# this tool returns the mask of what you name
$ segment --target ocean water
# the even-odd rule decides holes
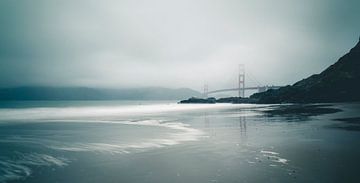
[[[218,104],[178,104],[172,101],[20,101],[18,102],[0,102],[0,182],[128,182],[149,182],[153,183],[178,182],[337,182],[360,182],[358,171],[360,160],[360,103],[350,103],[320,105],[309,111],[286,111],[295,105]],[[319,108],[339,109],[339,111],[315,110]],[[275,113],[268,112],[279,109],[283,111]]]

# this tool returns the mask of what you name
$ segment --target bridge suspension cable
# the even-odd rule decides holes
[[[258,82],[260,81],[256,79],[256,77],[252,74],[253,73],[249,71],[249,68],[247,68],[247,77],[252,81],[258,86],[262,86],[264,85],[260,82]]]
[[[269,89],[277,89],[283,86],[278,86],[270,85],[272,86],[267,85],[263,85],[250,73],[252,72],[247,72],[247,75],[245,75],[245,68],[243,64],[239,64],[238,83],[237,81],[238,85],[236,88],[230,88],[213,90],[209,91],[209,87],[207,83],[204,83],[203,94],[203,96],[207,98],[209,94],[219,93],[220,92],[237,91],[239,97],[245,97],[245,90],[258,90],[258,92],[263,92]],[[245,87],[245,77],[247,77],[249,78],[257,84],[257,86],[247,87]]]

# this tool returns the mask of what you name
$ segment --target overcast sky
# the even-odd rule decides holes
[[[314,73],[318,73],[334,62],[356,44],[360,35],[360,0],[354,0],[194,0],[181,0],[177,1],[165,0],[156,1],[148,0],[139,1],[133,0],[93,1],[61,0],[0,0],[0,87],[39,85],[65,86],[114,87],[141,87],[152,86],[175,87],[188,87],[199,90],[206,81],[211,89],[216,89],[236,86],[238,64],[245,64],[247,76],[247,85],[267,84],[280,85],[291,84]]]

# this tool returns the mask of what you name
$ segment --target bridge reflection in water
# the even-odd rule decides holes
[[[247,123],[247,119],[245,114],[246,110],[239,108],[230,112],[232,113],[230,116],[232,119],[228,121],[224,124],[224,121],[216,121],[216,115],[207,112],[203,113],[203,117],[204,127],[208,134],[210,138],[218,138],[216,137],[223,132],[220,131],[227,129],[232,131],[233,130],[237,131],[237,133],[239,133],[240,140],[244,142],[247,140],[247,132],[248,128]]]

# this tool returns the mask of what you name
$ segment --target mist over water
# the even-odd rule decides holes
[[[360,26],[358,22],[360,15],[358,8],[360,4],[358,0],[304,0],[300,2],[279,0],[267,1],[260,0],[242,1],[224,0],[220,1],[206,0],[193,1],[189,0],[174,1],[160,0],[151,1],[111,0],[104,1],[64,0],[60,3],[38,0],[30,2],[22,1],[1,0],[0,5],[0,87],[33,86],[77,86],[117,88],[159,86],[172,88],[187,87],[200,90],[206,81],[211,90],[236,87],[238,64],[245,64],[247,73],[247,86],[257,86],[259,81],[262,85],[284,85],[291,84],[312,74],[317,73],[333,63],[342,55],[348,51],[358,38]]]

